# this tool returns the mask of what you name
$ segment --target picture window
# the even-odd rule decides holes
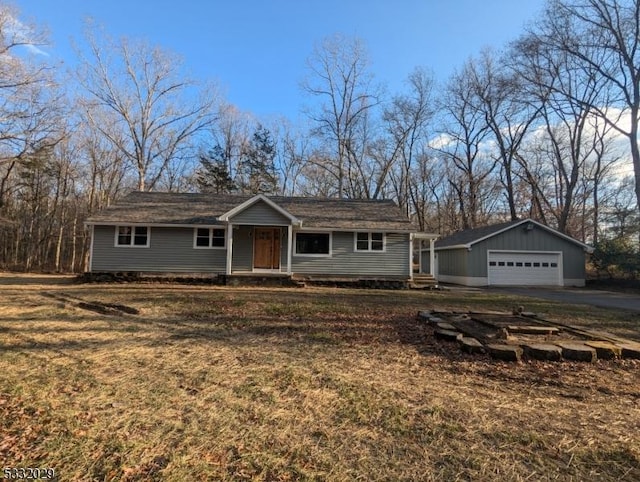
[[[331,237],[330,233],[307,233],[299,232],[296,233],[295,246],[295,254],[299,255],[322,256],[326,256],[330,255],[331,249]]]

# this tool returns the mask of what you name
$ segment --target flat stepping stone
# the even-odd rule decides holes
[[[511,325],[506,328],[511,333],[529,334],[538,335],[549,335],[558,334],[560,330],[554,327],[537,326],[531,325]]]
[[[450,323],[444,322],[438,322],[437,325],[436,325],[438,329],[453,331],[457,331],[456,327]]]
[[[419,311],[417,315],[417,318],[422,321],[428,321],[431,316],[431,312],[429,311]]]
[[[622,358],[640,359],[640,344],[630,343],[627,343],[618,345],[621,347],[621,354]]]
[[[434,333],[436,338],[442,339],[448,341],[457,341],[462,339],[463,334],[459,332],[451,330],[440,329],[436,329]]]
[[[562,358],[562,348],[559,346],[551,344],[530,344],[524,346],[524,352],[527,357],[533,359],[547,361],[560,361]]]
[[[452,321],[465,321],[470,319],[469,315],[465,314],[460,314],[462,315],[456,315],[451,318]]]
[[[562,342],[557,344],[562,348],[562,355],[566,360],[590,362],[595,362],[597,359],[597,353],[595,348],[587,346],[583,343]]]
[[[455,314],[448,310],[439,310],[435,309],[431,311],[433,314],[445,316],[450,316]]]
[[[442,323],[445,321],[441,318],[432,316],[427,320],[430,324],[435,324]]]
[[[522,357],[523,353],[523,349],[520,347],[515,345],[497,344],[490,344],[486,346],[487,350],[491,357],[497,359],[505,361],[520,361]]]
[[[470,337],[464,337],[464,336],[460,339],[461,349],[464,351],[471,354],[482,353],[485,351],[484,347],[477,339]]]
[[[597,357],[600,359],[609,359],[620,358],[622,355],[622,348],[610,342],[604,341],[588,341],[584,344],[595,349],[597,353]]]

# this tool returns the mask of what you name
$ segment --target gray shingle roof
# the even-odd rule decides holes
[[[583,247],[587,252],[592,252],[593,248],[577,240],[550,227],[544,225],[532,219],[515,220],[487,226],[461,231],[436,241],[435,248],[440,249],[457,246],[469,246],[481,240],[485,239],[519,225],[530,223],[559,237]]]
[[[437,240],[435,244],[435,248],[441,248],[453,246],[467,245],[484,238],[488,237],[512,226],[523,222],[521,220],[517,220],[471,229],[463,230],[446,237]]]
[[[219,224],[218,217],[253,197],[252,195],[230,195],[178,193],[132,192],[116,204],[104,209],[87,220],[88,224],[110,224],[119,223],[126,224],[209,225]],[[269,199],[303,222],[303,228],[363,229],[412,232],[418,231],[416,227],[392,200],[360,200],[324,198],[268,196]]]

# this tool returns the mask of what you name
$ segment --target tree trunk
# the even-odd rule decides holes
[[[70,270],[72,273],[76,273],[76,267],[77,245],[77,223],[78,219],[77,214],[73,216],[72,239],[72,250],[70,264]]]

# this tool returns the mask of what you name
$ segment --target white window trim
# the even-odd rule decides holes
[[[150,248],[151,227],[143,225],[115,225],[114,247],[123,248]],[[135,230],[140,227],[147,228],[147,241],[145,245],[134,245],[135,237]],[[120,227],[131,228],[131,244],[119,244],[118,240],[119,236],[119,231]]]
[[[353,249],[354,253],[385,253],[386,249],[387,233],[380,231],[358,231],[354,232],[353,239]],[[372,233],[382,233],[383,250],[371,250],[372,242]],[[366,233],[368,236],[368,249],[358,249],[357,244],[358,238],[357,240],[358,234]]]
[[[227,233],[225,227],[197,227],[193,229],[193,249],[206,249],[204,250],[210,249],[225,250],[227,242],[226,241],[227,237]],[[198,229],[207,229],[209,232],[209,246],[197,246],[197,235]],[[224,231],[224,246],[212,246],[213,232],[214,229],[220,230]]]
[[[294,232],[293,241],[293,256],[300,257],[310,257],[323,258],[332,257],[333,239],[332,231],[308,231],[298,231]],[[329,250],[328,254],[298,253],[297,250],[297,237],[298,233],[307,234],[329,234]]]

